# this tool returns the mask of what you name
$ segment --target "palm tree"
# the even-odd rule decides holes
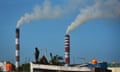
[[[58,55],[53,56],[51,52],[50,55],[51,59],[49,63],[55,65],[61,65],[65,62],[61,62],[62,59],[63,61],[63,57]]]

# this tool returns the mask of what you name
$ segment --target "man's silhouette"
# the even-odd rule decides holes
[[[35,56],[36,64],[38,62],[39,56],[39,51],[37,47],[35,49]]]

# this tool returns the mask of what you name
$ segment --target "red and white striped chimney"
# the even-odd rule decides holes
[[[19,71],[19,58],[20,60],[19,51],[20,47],[19,40],[20,36],[19,33],[19,29],[17,27],[16,32],[16,71]]]
[[[65,35],[65,61],[66,65],[64,66],[68,66],[70,63],[70,36],[69,35]]]

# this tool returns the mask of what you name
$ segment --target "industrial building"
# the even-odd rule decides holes
[[[108,69],[112,70],[112,72],[120,72],[120,67],[108,67]]]
[[[65,55],[64,59],[65,57],[64,61],[65,59],[64,63],[65,61],[64,65],[58,65],[54,64],[54,62],[51,64],[48,63],[46,58],[45,57],[44,55],[42,59],[41,57],[41,61],[37,63],[38,62],[31,62],[30,65],[30,72],[37,72],[35,71],[40,72],[112,72],[112,71],[107,69],[107,67],[106,63],[97,63],[97,61],[95,60],[93,60],[92,64],[78,65],[70,65],[70,35],[66,34],[68,35],[65,35],[64,43],[65,47],[65,53],[64,51]],[[20,37],[20,31],[17,27],[16,32],[16,53],[15,51],[16,55],[16,71],[19,72],[20,70],[19,71],[20,63],[20,56],[19,52],[20,48],[20,43],[19,45],[20,41],[19,43],[20,39],[19,41]]]
[[[6,71],[5,65],[6,67],[6,62],[0,62],[0,71]]]
[[[30,66],[30,72],[112,72],[112,71],[107,69],[96,67],[90,67],[77,65],[75,66],[64,66],[50,65],[40,64],[32,63],[31,61]]]
[[[30,65],[30,72],[37,72],[35,71],[42,72],[112,72],[112,71],[107,69],[107,63],[105,62],[98,63],[97,60],[92,60],[91,63],[85,64],[71,65],[70,62],[70,36],[69,35],[65,35],[65,44],[64,42],[65,48],[65,57],[64,61],[65,59],[65,63],[66,64],[62,65],[48,64],[45,57],[43,56],[44,57],[43,61],[39,62],[40,63],[31,62]]]

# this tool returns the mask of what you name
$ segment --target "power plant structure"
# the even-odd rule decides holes
[[[19,53],[20,47],[20,42],[19,44],[20,36],[19,34],[20,32],[18,28],[16,30],[16,71],[19,71],[20,59],[20,53],[19,55],[20,51]]]
[[[65,35],[65,43],[64,41],[65,45],[65,66],[68,66],[70,63],[70,37],[67,33],[67,35]]]
[[[78,65],[75,64],[71,65],[70,62],[70,35],[66,34],[64,38],[65,57],[65,59],[64,57],[65,63],[61,65],[58,64],[58,65],[47,63],[41,63],[37,62],[39,63],[31,62],[30,63],[30,72],[36,72],[34,71],[42,72],[40,71],[45,72],[112,72],[111,70],[107,69],[107,64],[105,63],[97,63],[93,64],[87,63],[89,64],[84,64],[80,65],[82,64],[76,64]],[[20,68],[19,70],[20,66],[20,29],[18,28],[16,28],[16,52],[15,50],[16,54],[16,72],[20,72]],[[45,61],[45,59],[42,60]]]

